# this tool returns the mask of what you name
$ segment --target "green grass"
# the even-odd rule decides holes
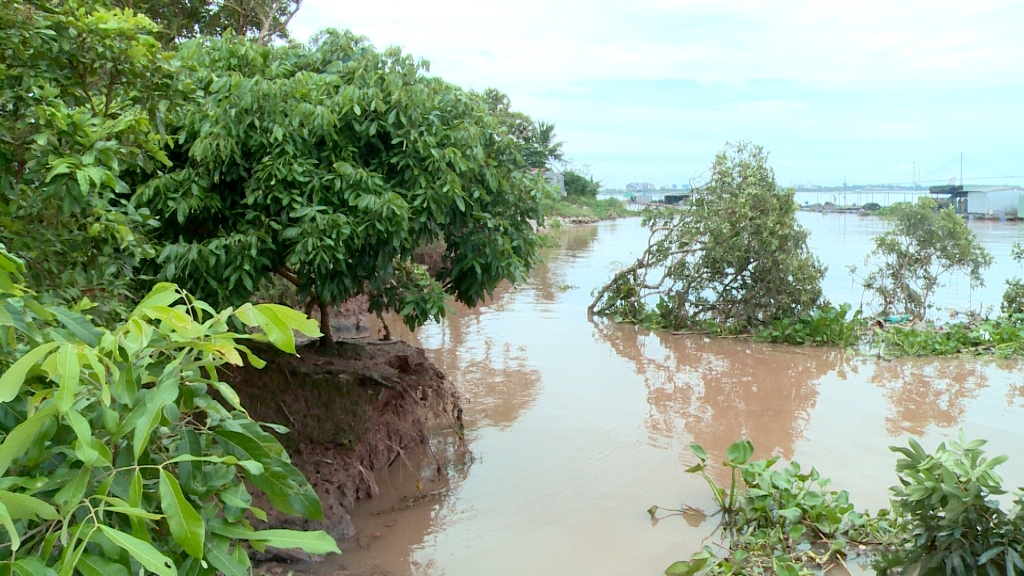
[[[602,199],[587,197],[566,196],[547,200],[543,203],[546,217],[578,218],[589,217],[604,220],[637,215],[640,212],[629,209],[626,204],[614,198]]]

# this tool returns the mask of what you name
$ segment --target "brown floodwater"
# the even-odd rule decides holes
[[[1024,390],[1018,362],[976,358],[883,361],[834,349],[783,346],[662,333],[587,319],[590,294],[610,276],[616,264],[633,262],[647,237],[636,218],[559,230],[559,244],[523,286],[499,289],[492,302],[472,310],[457,308],[448,319],[403,336],[422,346],[465,394],[466,439],[473,458],[457,458],[446,474],[450,488],[445,491],[432,470],[433,458],[410,454],[384,474],[381,499],[358,503],[354,519],[361,536],[343,545],[344,555],[321,562],[318,572],[420,576],[617,574],[661,574],[673,560],[683,559],[713,539],[714,520],[673,517],[653,523],[646,511],[652,504],[674,508],[684,504],[713,511],[711,495],[702,479],[683,473],[695,461],[687,445],[698,442],[718,461],[731,442],[746,437],[755,444],[757,458],[776,454],[816,468],[839,489],[846,489],[861,510],[886,507],[888,488],[895,483],[894,456],[888,449],[914,435],[929,449],[962,429],[970,438],[988,438],[991,453],[1011,456],[999,470],[1007,487],[1024,485]],[[876,219],[801,213],[800,219],[812,231],[811,247],[831,269],[825,283],[826,294],[833,302],[860,302],[861,294],[845,265],[862,265],[873,235],[885,225]],[[971,225],[997,258],[985,289],[972,291],[960,280],[935,296],[939,304],[956,308],[998,306],[1003,279],[1018,273],[1008,248],[1022,233],[1016,224],[979,222]],[[453,438],[441,434],[433,450],[450,449]]]

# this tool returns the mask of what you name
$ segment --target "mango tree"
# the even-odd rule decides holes
[[[160,237],[165,244],[152,274],[176,282],[217,305],[238,304],[250,298],[261,282],[278,273],[320,307],[324,342],[330,341],[328,306],[367,293],[372,311],[397,310],[410,327],[445,314],[446,293],[471,306],[487,296],[502,279],[521,279],[537,258],[538,240],[533,224],[541,221],[542,180],[523,169],[523,147],[507,134],[480,97],[425,74],[427,65],[391,48],[381,52],[351,33],[326,31],[306,45],[263,46],[232,35],[183,43],[178,50],[184,77],[202,96],[169,123],[178,144],[169,156],[173,167],[144,186],[134,198],[135,206],[148,208],[161,219]],[[433,277],[411,260],[414,249],[438,241],[445,243],[441,271]]]
[[[301,0],[107,0],[113,5],[145,14],[160,27],[156,37],[166,44],[172,44],[178,40],[192,38],[200,35],[216,36],[230,30],[264,44],[275,40],[288,38],[287,25],[301,7]]]

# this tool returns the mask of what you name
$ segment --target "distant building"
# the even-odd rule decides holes
[[[546,183],[558,190],[561,196],[565,196],[566,194],[564,174],[560,172],[552,170],[546,170],[544,173],[544,178]]]
[[[655,190],[656,188],[655,184],[648,182],[631,182],[626,185],[626,191],[640,191]]]
[[[952,206],[955,206],[957,212],[972,216],[992,218],[1017,218],[1022,216],[1021,204],[1024,200],[1024,188],[1013,186],[998,186],[951,185],[947,186],[933,186],[928,191],[934,195],[948,195]]]

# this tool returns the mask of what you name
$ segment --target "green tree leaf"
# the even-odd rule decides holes
[[[0,475],[5,474],[15,459],[25,454],[36,439],[41,430],[52,421],[56,410],[56,406],[50,406],[41,409],[10,431],[0,446]]]
[[[46,355],[59,346],[58,342],[49,342],[33,349],[21,356],[0,378],[0,402],[8,402],[14,399],[20,390],[29,371]]]
[[[205,539],[205,522],[184,495],[177,481],[166,469],[160,468],[159,488],[161,507],[165,515],[173,537],[190,555],[198,559],[202,559]]]
[[[173,562],[152,545],[112,527],[101,524],[97,526],[109,540],[124,550],[148,570],[160,576],[177,576],[177,570]]]
[[[39,518],[47,520],[55,520],[60,517],[55,508],[44,501],[32,496],[26,494],[11,492],[5,490],[0,492],[0,501],[6,508],[12,519],[26,519],[35,520]]]
[[[60,347],[55,355],[57,372],[60,376],[60,385],[57,392],[56,399],[58,411],[63,412],[68,412],[74,403],[80,382],[80,365],[75,347],[69,343]]]
[[[299,548],[308,553],[321,555],[331,553],[342,554],[334,539],[324,531],[303,531],[279,529],[257,530],[249,539],[261,541],[267,545],[284,549]]]

